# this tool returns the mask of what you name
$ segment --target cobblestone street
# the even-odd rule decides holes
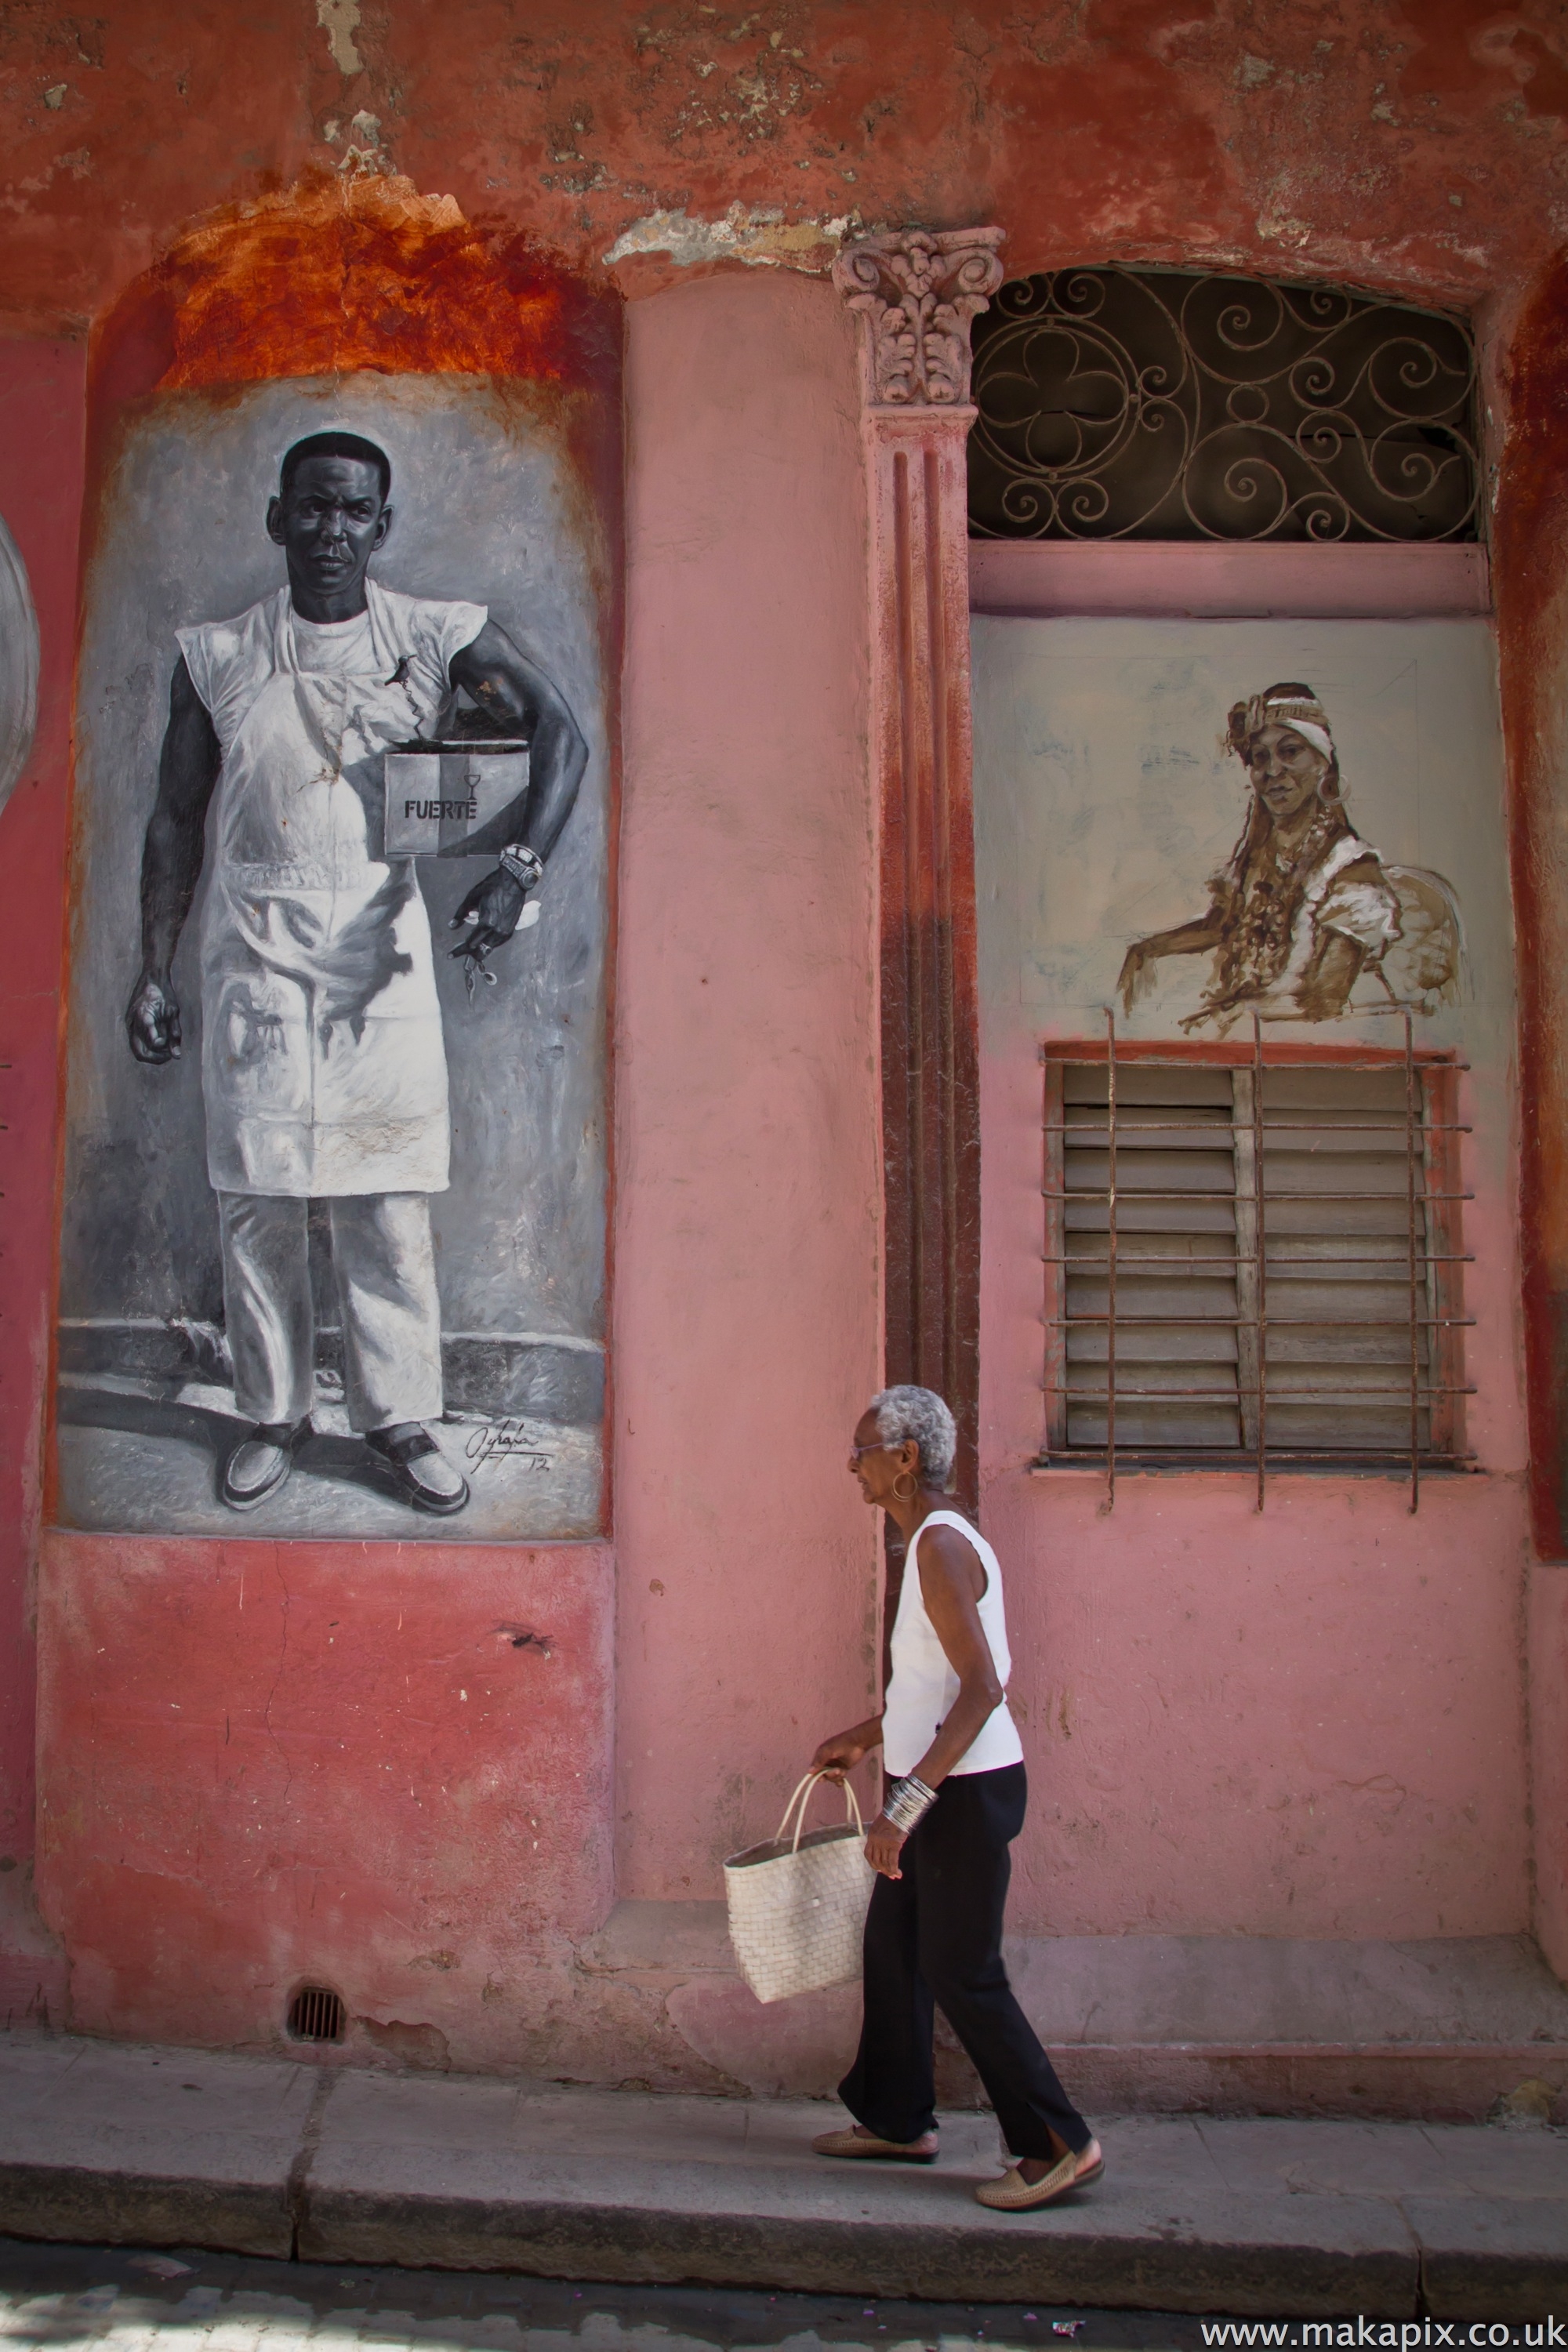
[[[1142,2313],[1080,2313],[1047,2305],[963,2307],[960,2305],[675,2287],[615,2287],[489,2274],[287,2263],[208,2254],[46,2245],[0,2238],[0,2344],[8,2352],[289,2352],[292,2347],[453,2347],[453,2352],[815,2352],[819,2345],[867,2352],[1016,2352],[1076,2343],[1087,2352],[1195,2352],[1203,2341],[1198,2319]]]

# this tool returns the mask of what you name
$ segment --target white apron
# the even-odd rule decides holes
[[[224,756],[216,794],[214,858],[202,926],[203,1080],[210,1182],[219,1191],[299,1197],[441,1191],[447,1185],[450,1133],[447,1071],[428,919],[412,859],[382,859],[382,751],[429,725],[447,692],[447,664],[484,625],[483,607],[405,597],[366,583],[373,665],[364,676],[300,669],[287,587],[231,622],[177,632],[195,684],[213,719]]]

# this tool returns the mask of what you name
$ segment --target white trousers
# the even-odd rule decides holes
[[[439,1314],[428,1193],[394,1192],[331,1197],[327,1203],[343,1346],[347,1412],[353,1428],[363,1433],[398,1423],[437,1419],[443,1408]],[[310,1412],[314,1400],[315,1329],[308,1250],[308,1198],[225,1192],[218,1192],[226,1326],[234,1365],[237,1407],[242,1417],[262,1423],[297,1423]]]

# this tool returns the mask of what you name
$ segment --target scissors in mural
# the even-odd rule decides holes
[[[202,1072],[209,1179],[217,1195],[226,1325],[238,1414],[252,1425],[223,1463],[218,1492],[232,1509],[251,1510],[280,1488],[310,1427],[316,1330],[309,1258],[310,1203],[321,1201],[330,1223],[349,1418],[407,1505],[440,1516],[463,1509],[469,1488],[429,1430],[444,1412],[442,1349],[429,1197],[447,1188],[451,1135],[447,1061],[428,916],[413,857],[385,854],[384,754],[467,695],[478,718],[530,746],[529,785],[467,843],[496,857],[453,918],[468,990],[519,927],[574,804],[588,752],[559,690],[478,604],[404,595],[367,576],[392,525],[390,462],[379,446],[349,433],[310,435],[287,451],[265,527],[286,561],[287,583],[235,618],[183,628],[142,876],[142,964],[125,1014],[132,1054],[143,1065],[168,1065],[183,1046],[171,966],[205,866],[208,807],[216,801],[200,949]]]
[[[1345,810],[1337,754],[1325,709],[1310,686],[1286,680],[1231,708],[1226,741],[1247,769],[1252,793],[1246,824],[1226,866],[1212,879],[1210,906],[1203,916],[1137,941],[1127,950],[1118,984],[1126,1011],[1152,991],[1158,963],[1166,957],[1207,953],[1215,959],[1202,1007],[1180,1024],[1188,1031],[1214,1023],[1223,1034],[1241,1013],[1317,1022],[1407,1006],[1428,1013],[1456,994],[1462,950],[1461,925],[1452,887],[1436,874],[1388,865],[1354,828]]]

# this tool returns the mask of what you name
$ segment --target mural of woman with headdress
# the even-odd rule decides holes
[[[1187,1030],[1213,1023],[1224,1033],[1241,1013],[1318,1022],[1342,1016],[1363,973],[1382,984],[1378,1010],[1412,1002],[1429,1011],[1431,999],[1451,993],[1459,962],[1459,920],[1450,887],[1437,876],[1388,867],[1352,825],[1343,805],[1338,760],[1325,709],[1310,686],[1286,680],[1231,708],[1226,741],[1247,767],[1252,793],[1247,821],[1226,866],[1212,878],[1210,907],[1203,916],[1131,944],[1117,982],[1127,1010],[1152,990],[1162,958],[1211,952],[1215,960],[1201,1009],[1180,1024]]]

